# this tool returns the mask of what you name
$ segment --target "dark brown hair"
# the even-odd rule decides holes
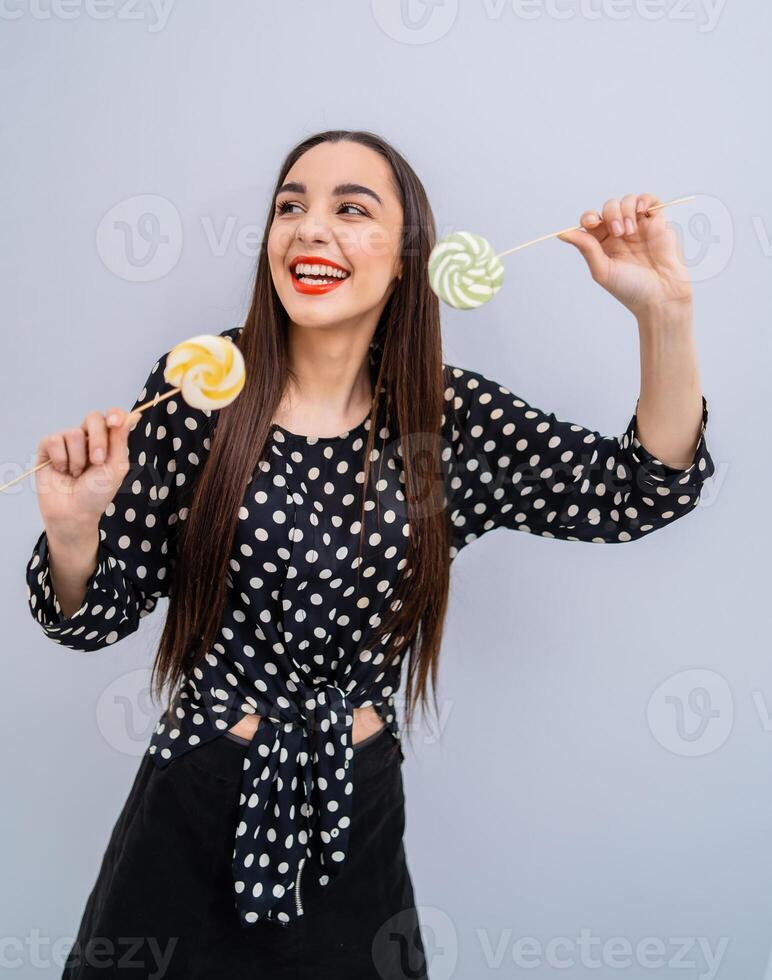
[[[405,566],[377,631],[366,639],[371,648],[384,637],[385,668],[409,652],[404,716],[409,727],[418,701],[425,710],[430,677],[436,706],[437,667],[449,590],[450,540],[440,460],[440,433],[446,380],[443,373],[439,302],[429,285],[426,270],[436,235],[434,219],[425,190],[408,162],[386,142],[370,132],[334,130],[313,135],[292,148],[281,166],[268,213],[256,273],[252,303],[237,342],[246,364],[246,384],[239,397],[218,412],[209,453],[193,489],[187,519],[181,522],[169,606],[151,681],[154,696],[159,697],[168,683],[171,701],[187,675],[215,641],[224,605],[230,556],[245,489],[266,447],[272,421],[288,379],[287,316],[274,287],[267,255],[267,242],[277,193],[292,166],[306,151],[323,142],[354,141],[380,154],[389,164],[404,216],[400,248],[403,269],[377,325],[371,349],[375,351],[374,394],[365,459],[362,507],[363,519],[381,397],[386,399],[390,435],[399,442],[398,461],[402,468],[409,533]]]

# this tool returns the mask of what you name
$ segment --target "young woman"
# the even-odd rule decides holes
[[[73,650],[99,651],[133,632],[162,596],[170,601],[153,673],[153,694],[170,694],[108,845],[63,976],[100,977],[144,967],[167,978],[397,978],[426,976],[426,964],[403,843],[402,746],[395,704],[405,660],[407,722],[436,679],[451,562],[465,546],[499,526],[574,542],[633,542],[691,511],[713,466],[703,435],[709,409],[700,388],[691,319],[691,289],[674,236],[651,194],[613,199],[563,239],[579,248],[594,278],[636,316],[641,340],[641,392],[624,434],[607,437],[536,408],[481,373],[442,362],[439,302],[428,286],[427,265],[436,229],[424,189],[407,162],[386,142],[367,132],[332,131],[310,137],[291,151],[282,165],[270,207],[251,306],[243,326],[223,331],[244,353],[247,384],[233,404],[210,414],[169,398],[137,416],[114,408],[41,440],[38,459],[54,463],[36,474],[44,526],[27,570],[31,611],[48,636]],[[134,406],[164,391],[164,354],[154,364]]]

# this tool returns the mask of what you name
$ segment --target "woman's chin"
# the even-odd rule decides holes
[[[331,295],[321,297],[305,297],[300,300],[295,296],[283,304],[291,321],[301,326],[322,326],[326,324],[333,324],[354,317],[363,311],[352,308],[351,304],[336,302]]]

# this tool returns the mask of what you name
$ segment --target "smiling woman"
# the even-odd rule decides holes
[[[123,639],[168,595],[169,605],[153,673],[154,695],[170,694],[103,860],[65,977],[101,976],[88,958],[89,940],[147,934],[176,941],[169,977],[248,978],[259,968],[270,980],[425,979],[426,961],[403,840],[402,736],[395,703],[406,664],[406,726],[436,678],[452,561],[468,545],[497,527],[571,541],[614,543],[637,540],[691,512],[713,467],[704,439],[707,402],[697,428],[679,411],[672,446],[690,457],[683,469],[665,465],[639,442],[635,413],[620,436],[607,436],[529,405],[504,385],[442,359],[439,302],[428,283],[427,262],[437,234],[425,190],[403,156],[374,134],[333,130],[302,141],[283,161],[268,214],[251,307],[243,325],[224,332],[244,354],[248,380],[239,398],[215,414],[169,400],[150,407],[116,456],[127,475],[97,525],[78,518],[90,467],[74,483],[65,463],[60,495],[41,494],[41,508],[50,518],[26,570],[31,611],[51,639],[73,649],[98,650]],[[673,340],[667,349],[669,383],[697,374],[687,362],[688,343]],[[152,367],[135,405],[162,392],[165,354]],[[650,423],[659,375],[644,358]],[[69,595],[68,615],[56,596]]]

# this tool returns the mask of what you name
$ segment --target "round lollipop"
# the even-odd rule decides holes
[[[459,309],[470,309],[478,307],[491,299],[501,288],[504,278],[504,268],[487,240],[471,232],[459,231],[444,238],[431,251],[428,268],[430,284],[435,293],[446,302]]]
[[[230,338],[216,335],[198,335],[175,346],[168,354],[164,371],[165,380],[176,387],[141,404],[133,411],[140,414],[149,407],[181,392],[183,400],[193,408],[204,410],[212,410],[221,408],[233,401],[244,387],[246,376],[244,360],[240,350]],[[49,458],[0,487],[1,492],[52,462]]]
[[[500,253],[496,254],[488,241],[483,237],[467,231],[455,232],[439,241],[431,251],[428,264],[428,271],[430,286],[438,297],[450,306],[459,309],[473,309],[491,300],[503,285],[504,271],[500,259],[521,249],[569,231],[582,230],[582,225],[550,233]],[[649,207],[646,214],[667,206],[693,200],[696,194]]]
[[[164,371],[166,381],[177,387],[186,403],[195,408],[204,410],[221,408],[233,401],[243,388],[246,380],[244,361],[240,350],[229,338],[213,335],[198,335],[175,346],[168,355]]]

